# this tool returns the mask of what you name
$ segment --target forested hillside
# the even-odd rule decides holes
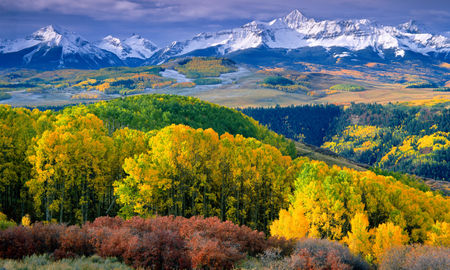
[[[33,218],[74,223],[86,221],[100,215],[116,213],[117,209],[112,183],[125,175],[122,168],[125,159],[146,151],[150,138],[155,135],[157,130],[172,124],[183,124],[198,128],[212,128],[220,134],[241,134],[245,137],[252,137],[277,147],[283,154],[295,157],[295,145],[283,137],[259,125],[252,119],[243,115],[239,112],[192,98],[166,95],[133,96],[132,97],[94,104],[87,107],[82,105],[67,108],[59,112],[32,110],[1,106],[2,140],[2,181],[1,188],[4,192],[1,198],[2,212],[17,221],[26,213],[31,213]]]
[[[312,144],[323,147],[350,159],[384,169],[408,173],[439,180],[450,181],[450,166],[448,162],[450,155],[450,109],[439,106],[409,106],[402,104],[390,104],[386,105],[374,104],[353,104],[347,108],[339,107],[332,105],[309,105],[283,108],[279,107],[265,109],[261,108],[252,108],[246,109],[242,111],[278,133],[294,139],[299,139]]]
[[[251,118],[244,115],[232,109],[199,100],[195,98],[171,95],[161,95],[156,94],[150,95],[136,96],[109,101],[96,103],[88,106],[87,110],[95,114],[104,121],[110,132],[123,127],[127,127],[143,131],[157,130],[172,124],[183,124],[195,128],[211,128],[221,135],[227,132],[233,135],[240,134],[246,137],[253,137],[263,142],[277,147],[283,154],[295,157],[295,148],[294,144],[283,137],[261,125]]]

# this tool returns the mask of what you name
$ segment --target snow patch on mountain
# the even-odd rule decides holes
[[[111,52],[117,55],[122,60],[129,58],[133,58],[146,59],[152,56],[158,48],[154,43],[138,35],[134,34],[132,36],[124,40],[119,40],[121,39],[109,35],[104,38],[96,45],[100,48]]]

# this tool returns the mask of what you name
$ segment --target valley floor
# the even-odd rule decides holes
[[[268,107],[278,105],[282,106],[312,104],[333,104],[346,105],[352,103],[378,103],[383,104],[388,103],[417,101],[422,102],[429,102],[433,100],[450,100],[450,92],[439,92],[429,88],[405,88],[403,84],[385,83],[381,82],[377,79],[351,79],[350,81],[363,85],[366,90],[355,92],[340,92],[323,96],[312,96],[303,91],[287,92],[274,89],[263,88],[258,85],[266,76],[255,71],[240,67],[237,72],[222,74],[219,78],[224,82],[218,85],[199,85],[193,88],[175,89],[171,88],[153,89],[146,90],[143,94],[155,93],[183,95],[196,97],[206,101],[233,108],[254,107]],[[106,94],[93,90],[100,98],[96,100],[75,100],[71,98],[73,94],[80,92],[71,88],[66,90],[52,90],[45,92],[28,92],[24,90],[11,92],[12,98],[0,102],[0,104],[8,104],[15,107],[26,106],[57,106],[107,100],[120,97],[116,94]],[[326,89],[335,83],[346,82],[350,80],[335,76],[327,79],[318,76],[312,80],[313,89]],[[175,78],[179,81],[190,81],[185,76],[173,70],[169,70],[163,77],[170,77]]]

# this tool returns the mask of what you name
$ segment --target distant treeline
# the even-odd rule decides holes
[[[253,118],[277,133],[282,134],[288,138],[296,140],[301,140],[309,144],[317,146],[321,146],[324,142],[325,137],[331,133],[334,124],[341,115],[343,111],[342,107],[334,105],[306,105],[304,106],[294,106],[284,107],[278,106],[271,108],[246,108],[242,110],[243,113]]]

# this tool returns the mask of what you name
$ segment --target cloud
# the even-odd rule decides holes
[[[85,34],[93,39],[100,38],[103,34],[137,32],[154,38],[162,43],[187,38],[200,32],[209,32],[237,27],[252,20],[268,21],[287,14],[294,9],[299,9],[308,17],[319,19],[341,19],[366,18],[377,21],[382,24],[393,25],[414,19],[425,24],[438,32],[449,31],[448,26],[450,7],[446,0],[379,0],[375,1],[359,0],[284,0],[280,1],[270,0],[0,0],[0,37],[16,37],[28,34],[40,27],[50,24],[59,24],[75,31]]]
[[[62,14],[87,16],[99,20],[111,20],[115,19],[131,21],[136,20],[159,21],[172,22],[189,20],[194,19],[224,20],[232,18],[236,19],[243,18],[247,18],[266,19],[281,15],[295,8],[304,8],[308,6],[324,7],[323,2],[330,2],[326,0],[315,0],[299,1],[287,0],[283,1],[263,0],[94,0],[2,0],[0,3],[0,8],[6,11],[19,12],[53,12]],[[358,0],[334,0],[330,6],[348,5],[349,1],[363,5],[366,1]]]
[[[376,12],[381,15],[384,8],[387,12],[411,9],[422,10],[427,7],[432,10],[445,11],[445,9],[435,7],[442,7],[447,0],[429,0],[425,3],[421,0],[380,0],[376,1],[358,0],[286,0],[282,1],[264,0],[93,0],[0,0],[0,9],[8,12],[52,12],[61,14],[87,16],[97,20],[151,21],[176,22],[207,19],[213,21],[232,19],[254,18],[259,20],[268,19],[284,14],[295,8],[310,12],[312,16],[331,15],[347,17],[351,15],[357,18],[359,14],[365,15]]]
[[[59,14],[74,15],[81,15],[100,20],[109,20],[113,19],[126,20],[135,20],[149,15],[161,13],[164,6],[160,5],[157,1],[144,1],[122,0],[46,0],[2,0],[0,3],[0,8],[6,11],[13,12],[51,12]]]

